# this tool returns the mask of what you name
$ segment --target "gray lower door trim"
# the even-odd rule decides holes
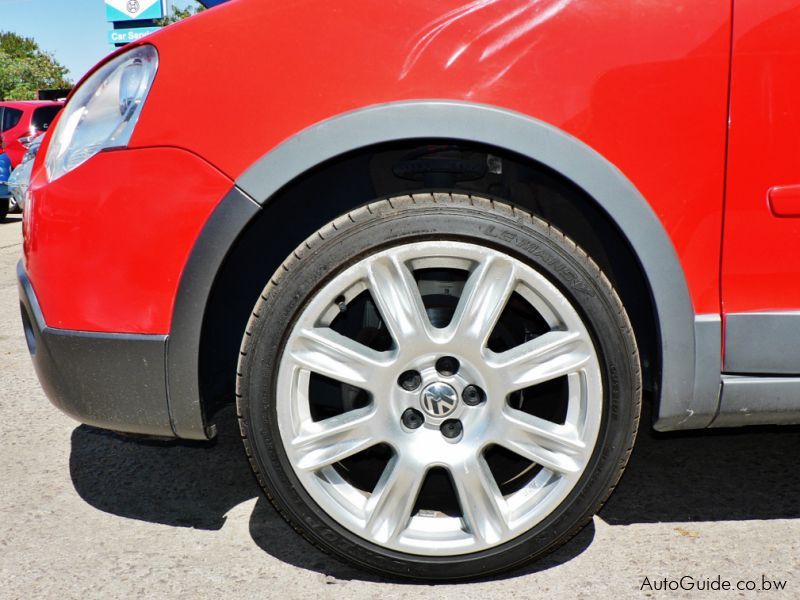
[[[770,377],[722,375],[722,393],[719,414],[710,427],[734,427],[750,425],[768,425],[800,424],[800,377]]]
[[[794,311],[778,312],[764,312],[732,313],[725,316],[725,356],[724,371],[728,373],[781,375],[782,374],[800,374],[800,312]]]

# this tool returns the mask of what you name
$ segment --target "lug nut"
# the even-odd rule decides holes
[[[435,366],[439,374],[443,376],[453,376],[458,372],[460,365],[458,360],[453,357],[446,356],[438,359]]]
[[[484,401],[485,395],[482,389],[475,385],[467,385],[462,392],[462,399],[464,403],[469,406],[474,406],[478,405]]]
[[[417,410],[412,408],[407,408],[404,412],[401,417],[401,421],[407,428],[411,429],[415,429],[420,427],[424,423],[424,418],[421,412]]]
[[[416,389],[421,385],[422,379],[420,373],[414,370],[410,370],[402,373],[398,379],[398,384],[404,389],[408,391],[412,391]]]
[[[462,433],[463,427],[461,422],[457,419],[448,419],[443,422],[440,427],[440,430],[443,436],[449,439],[453,439],[458,437]]]

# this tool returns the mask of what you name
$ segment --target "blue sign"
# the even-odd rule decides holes
[[[164,17],[164,5],[163,0],[105,0],[107,21],[112,22],[149,19],[158,19]]]
[[[218,5],[222,4],[228,1],[229,0],[198,0],[199,2],[207,8],[211,8]]]
[[[138,27],[140,28],[115,29],[108,32],[108,40],[110,44],[124,44],[136,41],[149,34],[159,30],[161,27]]]

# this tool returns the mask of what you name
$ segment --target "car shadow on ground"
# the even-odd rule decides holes
[[[4,218],[0,219],[0,224],[4,224],[20,222],[22,220],[22,216],[7,216]]]
[[[70,470],[75,489],[86,502],[98,509],[119,516],[172,526],[217,530],[224,525],[228,511],[248,499],[259,498],[250,519],[250,532],[257,546],[283,562],[338,578],[381,581],[315,550],[299,538],[277,514],[261,494],[244,457],[232,409],[218,415],[219,436],[211,443],[157,442],[125,437],[83,425],[73,430]],[[800,453],[800,427],[766,428],[660,435],[645,427],[640,433],[631,461],[621,483],[599,515],[610,525],[639,523],[798,518],[800,513],[796,499],[800,494],[800,478],[795,477],[797,457]],[[503,577],[517,577],[565,563],[583,552],[595,537],[592,523],[568,543],[539,562]]]

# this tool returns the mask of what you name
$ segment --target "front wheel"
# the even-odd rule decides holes
[[[639,419],[641,384],[636,341],[621,301],[597,265],[572,241],[540,219],[500,203],[474,196],[423,194],[376,202],[345,215],[316,232],[287,259],[266,285],[243,340],[237,390],[240,424],[252,467],[275,508],[309,541],[344,560],[386,575],[435,580],[455,580],[490,575],[543,555],[569,539],[589,521],[618,481],[632,447]]]

